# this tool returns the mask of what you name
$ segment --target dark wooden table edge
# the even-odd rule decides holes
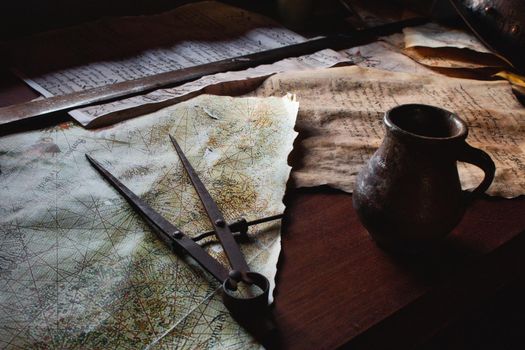
[[[464,266],[455,272],[452,277],[428,293],[423,295],[362,333],[337,347],[339,349],[370,349],[393,348],[407,349],[416,348],[422,345],[445,328],[481,305],[503,289],[513,284],[516,280],[525,281],[525,229],[513,238],[491,252],[482,256],[475,257]],[[441,307],[437,314],[435,304],[437,299],[447,295],[450,302],[446,304],[440,303]]]

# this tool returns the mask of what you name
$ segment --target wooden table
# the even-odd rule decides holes
[[[282,253],[279,265],[275,306],[278,323],[282,332],[282,343],[286,349],[332,349],[346,344],[354,348],[406,348],[423,343],[447,324],[472,309],[507,285],[525,277],[525,197],[509,200],[488,197],[475,201],[460,224],[440,249],[431,255],[417,259],[390,255],[376,245],[361,225],[352,206],[351,195],[324,187],[292,191],[286,198],[287,208],[282,239]]]
[[[459,225],[438,251],[421,259],[406,258],[388,254],[376,246],[360,223],[352,206],[351,195],[325,187],[298,189],[288,191],[285,201],[287,205],[282,238],[282,253],[278,268],[275,310],[276,320],[280,330],[280,346],[289,349],[330,349],[346,345],[355,348],[404,348],[422,343],[451,321],[461,316],[508,284],[524,278],[525,272],[525,196],[510,200],[485,197],[474,202]],[[0,106],[36,98],[35,93],[8,74],[0,73]]]

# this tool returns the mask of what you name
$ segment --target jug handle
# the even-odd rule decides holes
[[[482,194],[488,189],[492,182],[494,178],[495,172],[495,165],[493,161],[489,155],[485,152],[477,148],[470,146],[467,142],[463,142],[462,146],[460,148],[457,158],[458,161],[464,162],[475,165],[484,171],[484,178],[477,188],[472,191],[469,195],[469,199],[472,199]]]

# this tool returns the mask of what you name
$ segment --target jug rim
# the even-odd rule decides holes
[[[384,117],[384,122],[388,129],[397,133],[428,141],[441,141],[463,139],[467,138],[468,130],[466,122],[461,119],[458,115],[445,109],[431,105],[414,103],[412,104],[400,104],[386,111]],[[399,125],[401,117],[396,114],[399,113],[406,113],[408,109],[413,115],[423,112],[429,115],[434,115],[434,120],[431,122],[442,122],[441,126],[445,126],[449,128],[447,135],[431,135],[412,131]],[[439,132],[435,130],[431,132]],[[435,119],[440,118],[441,120]]]

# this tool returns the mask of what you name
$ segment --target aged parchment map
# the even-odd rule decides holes
[[[248,220],[283,212],[282,199],[290,170],[286,160],[296,134],[293,130],[298,106],[289,98],[234,98],[203,95],[192,100],[101,130],[89,131],[69,122],[52,128],[0,138],[0,186],[2,190],[0,201],[0,348],[80,349],[118,349],[161,348],[178,349],[255,348],[259,346],[230,316],[221,301],[217,283],[193,262],[175,255],[158,239],[113,188],[107,184],[85,159],[84,153],[88,153],[99,161],[128,187],[190,236],[210,229],[209,222],[168,138],[168,133],[174,135],[228,220],[243,216]],[[280,247],[280,224],[274,223],[250,229],[252,241],[241,246],[253,270],[264,273],[273,284]],[[210,253],[227,263],[218,244],[206,244]]]
[[[468,143],[487,152],[496,163],[496,176],[487,193],[509,198],[525,194],[525,109],[512,93],[510,85],[505,81],[481,81],[452,78],[436,75],[419,75],[352,66],[306,72],[282,73],[269,78],[253,94],[260,96],[278,96],[288,91],[294,92],[300,105],[296,128],[303,136],[299,145],[302,156],[300,166],[294,169],[292,176],[298,186],[314,186],[325,184],[350,192],[354,189],[355,177],[380,144],[384,135],[383,116],[385,111],[399,104],[420,103],[438,106],[454,112],[467,123],[469,130]],[[481,182],[482,172],[476,167],[462,163],[457,164],[464,189],[474,188]]]

